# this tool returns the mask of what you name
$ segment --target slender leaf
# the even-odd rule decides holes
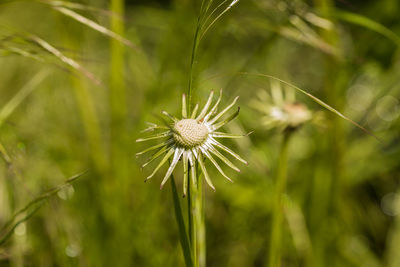
[[[0,246],[2,246],[11,236],[15,228],[20,224],[26,221],[33,216],[36,212],[45,202],[47,200],[61,190],[68,186],[80,177],[86,173],[86,171],[75,175],[70,178],[63,184],[49,190],[30,202],[23,208],[13,215],[13,217],[1,228],[0,233],[1,237],[0,238]]]
[[[361,26],[378,33],[384,36],[392,41],[398,46],[400,46],[400,36],[388,28],[381,24],[371,19],[361,15],[355,13],[335,10],[335,12],[331,14],[337,18],[344,21],[357,25]]]
[[[22,102],[28,95],[34,91],[37,87],[49,74],[50,73],[46,70],[47,71],[42,71],[37,74],[27,83],[25,85],[8,103],[6,103],[0,111],[0,127],[4,122],[12,113]]]
[[[87,18],[69,9],[62,7],[53,7],[53,9],[65,15],[70,17],[83,24],[107,36],[117,40],[126,45],[134,49],[138,48],[130,41],[110,30]]]
[[[97,85],[101,85],[101,82],[96,78],[94,74],[89,71],[74,60],[70,58],[65,56],[62,52],[44,40],[37,36],[31,34],[30,39],[33,41],[45,50],[56,57],[64,63],[81,73],[88,78]]]
[[[188,237],[185,224],[184,221],[180,204],[180,200],[177,191],[175,180],[173,174],[171,177],[171,189],[173,200],[175,215],[176,220],[178,225],[180,240],[181,245],[185,261],[186,267],[190,267],[193,266],[192,258],[191,257],[190,246]]]

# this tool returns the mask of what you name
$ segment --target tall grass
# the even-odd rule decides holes
[[[201,266],[264,266],[280,258],[283,266],[396,266],[400,260],[397,251],[399,242],[398,183],[400,149],[398,140],[399,124],[399,5],[397,0],[373,1],[284,1],[280,0],[226,1],[168,1],[13,1],[0,2],[0,190],[0,228],[6,227],[0,238],[7,237],[0,247],[0,265],[5,266]],[[144,172],[134,155],[138,148],[134,141],[145,122],[154,120],[153,114],[159,110],[179,110],[176,99],[186,92],[190,109],[211,90],[221,89],[228,95],[241,95],[241,116],[229,126],[237,132],[255,131],[241,140],[226,140],[227,144],[238,147],[251,164],[239,174],[226,173],[235,180],[233,184],[226,183],[217,172],[209,170],[218,191],[214,194],[200,183],[192,185],[185,199],[181,197],[182,176],[180,168],[176,170],[171,190],[159,190],[158,176],[150,183],[143,184]],[[322,115],[319,126],[303,126],[290,140],[288,168],[289,173],[284,196],[276,194],[275,175],[283,176],[282,134],[262,129],[260,116],[248,104],[258,90],[268,88],[269,80],[277,78],[299,87],[297,98]],[[58,188],[62,188],[25,209],[27,204],[41,196],[49,188]],[[73,183],[63,186],[67,178],[86,169],[90,170]],[[359,129],[357,125],[377,136],[380,142]],[[270,228],[276,236],[271,247]],[[275,259],[266,257],[271,249]],[[336,115],[351,119],[351,124]],[[282,217],[273,219],[272,212]]]

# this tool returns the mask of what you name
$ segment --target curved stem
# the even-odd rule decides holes
[[[286,187],[287,173],[288,149],[289,141],[292,131],[285,131],[280,151],[278,162],[277,180],[276,181],[273,208],[271,234],[269,256],[269,267],[279,267],[281,262],[281,234],[282,230],[283,208],[283,196]]]

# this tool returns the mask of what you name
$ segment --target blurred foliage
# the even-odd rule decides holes
[[[14,214],[48,189],[62,185],[67,178],[88,169],[87,174],[52,197],[28,220],[18,225],[10,239],[0,247],[0,266],[184,266],[169,187],[158,190],[163,171],[147,184],[142,183],[150,170],[140,170],[142,159],[135,159],[135,153],[144,147],[135,143],[146,121],[154,121],[162,110],[179,113],[181,94],[186,91],[192,43],[200,1],[179,0],[163,1],[126,1],[123,21],[118,15],[123,9],[115,5],[110,13],[109,0],[76,0],[80,7],[62,6],[91,21],[84,22],[60,12],[51,5],[61,1],[4,1],[0,2],[0,208],[0,227],[7,224]],[[268,78],[237,74],[241,72],[269,74],[292,83],[317,97],[372,131],[380,138],[380,142],[335,115],[330,113],[305,96],[297,93],[297,99],[315,111],[325,112],[321,126],[304,125],[291,140],[289,151],[288,188],[285,202],[284,247],[283,266],[399,266],[400,226],[400,119],[400,58],[398,44],[376,28],[341,17],[344,11],[378,25],[392,36],[400,36],[400,3],[396,0],[365,1],[325,0],[304,1],[266,0],[242,0],[213,26],[200,44],[194,91],[195,100],[203,103],[210,90],[224,88],[226,104],[240,94],[241,114],[236,122],[227,126],[231,132],[244,133],[255,130],[249,137],[231,142],[250,163],[240,174],[227,171],[236,183],[229,184],[214,169],[211,173],[217,192],[206,189],[207,266],[266,266],[269,243],[271,208],[278,150],[283,135],[278,131],[264,129],[257,113],[250,103],[260,89],[268,90],[270,82]],[[92,25],[99,25],[132,42],[134,46],[123,46],[114,35],[106,34]],[[180,166],[175,172],[177,186],[181,189],[182,172]],[[186,201],[182,200],[182,208],[186,210]]]

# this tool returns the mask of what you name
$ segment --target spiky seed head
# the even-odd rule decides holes
[[[204,143],[207,139],[209,132],[207,126],[203,123],[194,119],[183,119],[176,122],[173,128],[174,132],[173,136],[175,141],[180,145],[186,148],[192,148],[200,145]]]
[[[224,172],[214,157],[215,156],[236,171],[240,171],[230,160],[223,155],[220,151],[224,151],[243,163],[247,164],[247,162],[229,148],[220,143],[217,139],[222,138],[239,138],[244,136],[216,131],[237,117],[239,113],[239,109],[234,113],[224,119],[219,121],[226,112],[235,105],[238,98],[237,96],[230,105],[218,113],[216,111],[221,100],[222,96],[222,89],[220,95],[215,104],[210,108],[214,94],[212,90],[210,95],[203,109],[197,114],[198,104],[193,110],[190,115],[186,108],[186,95],[182,96],[182,118],[178,119],[165,111],[161,112],[174,123],[163,126],[153,124],[145,131],[164,130],[163,132],[153,134],[145,138],[140,138],[135,141],[139,142],[143,142],[157,139],[168,138],[162,142],[148,148],[136,154],[140,155],[156,149],[158,150],[143,166],[147,165],[154,160],[164,154],[164,156],[150,175],[145,179],[147,180],[154,176],[157,171],[167,162],[169,162],[169,167],[161,183],[160,189],[165,185],[180,160],[183,162],[183,194],[185,197],[189,178],[189,168],[192,177],[191,181],[195,184],[197,180],[197,166],[199,165],[201,170],[208,185],[215,191],[215,188],[207,171],[204,160],[208,159],[226,179],[232,181]]]

